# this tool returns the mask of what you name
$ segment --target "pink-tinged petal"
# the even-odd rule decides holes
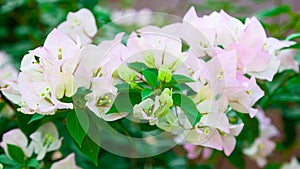
[[[212,149],[204,147],[202,153],[202,157],[203,159],[207,159],[211,156],[213,151],[212,150]]]
[[[248,72],[255,72],[264,71],[270,63],[271,59],[271,56],[265,51],[259,51],[255,53],[252,51],[254,57],[252,57],[252,59],[247,65],[245,70],[243,71]],[[245,57],[250,57],[251,59],[251,56],[247,56]]]
[[[200,146],[197,146],[192,144],[186,143],[187,144],[183,144],[185,145],[183,146],[186,151],[187,151],[187,155],[188,159],[192,159],[190,160],[197,159],[199,156],[201,151]]]
[[[262,146],[259,147],[261,147],[260,154],[261,156],[265,157],[271,154],[274,150],[276,145],[275,142],[274,142],[270,140],[266,140],[262,141]]]
[[[263,27],[256,17],[253,17],[249,19],[247,18],[245,25],[246,25],[243,41],[243,42],[248,44],[252,46],[256,46],[256,44],[255,44],[257,39],[261,40],[262,42],[266,41],[267,38],[266,33]]]
[[[297,50],[289,49],[285,49],[287,50],[281,50],[278,57],[279,57],[279,58],[281,62],[279,68],[279,72],[281,72],[285,70],[291,69],[295,70],[295,72],[299,73],[299,63],[295,60],[295,56],[297,52]]]
[[[206,55],[207,54],[211,56],[213,55],[213,47],[211,41],[213,41],[214,40],[210,40],[206,37],[213,37],[215,36],[213,31],[206,31],[211,35],[207,36],[206,36],[199,30],[193,25],[187,22],[183,22],[183,23],[177,25],[178,29],[180,30],[177,35],[177,36],[181,38],[190,46],[190,50],[194,52],[198,57],[202,57]]]
[[[198,18],[195,8],[192,6],[184,16],[183,19],[183,21],[190,22],[192,22],[198,19]]]
[[[9,157],[7,145],[8,144],[14,145],[22,149],[26,156],[27,157],[31,157],[32,153],[32,148],[30,147],[28,147],[28,142],[27,138],[20,129],[14,129],[4,133],[4,134],[2,138],[2,143],[1,141],[0,145],[4,150],[5,152]]]
[[[226,136],[228,137],[222,137],[223,145],[223,149],[226,156],[228,156],[232,153],[234,149],[236,144],[236,140],[235,138],[231,136]]]
[[[221,137],[219,133],[216,129],[210,128],[209,127],[210,133],[207,135],[202,132],[203,131],[198,131],[194,129],[194,130],[189,131],[185,137],[185,138],[189,143],[197,145],[201,145],[201,146],[213,148],[218,150],[222,150],[222,141]]]
[[[258,110],[250,107],[249,106],[248,111],[251,118],[252,118],[257,114]]]
[[[222,112],[208,112],[208,114],[202,117],[200,122],[203,123],[204,126],[208,126],[213,127],[219,129],[224,132],[227,133],[229,133],[229,122],[227,116]]]
[[[236,77],[237,71],[237,55],[236,51],[232,50],[234,51],[224,51],[217,56],[222,66],[223,74],[225,81],[226,86],[236,86],[238,82],[237,81]]]
[[[248,74],[253,76],[259,79],[268,80],[268,81],[272,81],[273,78],[277,72],[280,67],[281,63],[279,59],[274,57],[273,56],[270,60],[269,64],[268,64],[264,70],[260,71],[258,71],[248,72]]]
[[[230,128],[230,133],[231,135],[238,136],[242,130],[244,126],[244,123],[240,123],[242,124],[235,125],[231,125]]]
[[[68,13],[67,20],[59,25],[57,28],[63,32],[75,41],[76,41],[79,46],[87,44],[92,42],[93,37],[97,32],[96,22],[94,17],[92,13],[87,9],[84,8],[74,13],[72,12]]]
[[[245,87],[249,88],[248,89],[248,94],[250,95],[251,99],[251,105],[254,105],[258,100],[264,96],[264,91],[257,85],[256,80],[254,77],[251,77],[249,81],[245,84]]]
[[[82,169],[76,165],[75,158],[75,154],[73,153],[71,154],[64,159],[54,163],[53,164],[50,169],[70,169],[68,168],[77,169]]]
[[[30,135],[31,140],[32,138],[31,146],[33,147],[34,151],[38,156],[37,155],[37,160],[42,160],[45,156],[47,152],[53,151],[59,149],[62,143],[62,137],[60,140],[59,137],[58,132],[56,127],[54,123],[50,122],[48,122],[39,127],[35,132]],[[47,140],[48,140],[46,145],[45,143],[45,140]],[[50,141],[47,139],[51,139],[53,141]]]
[[[45,47],[47,51],[52,54],[49,59],[51,60],[54,59],[58,60],[60,56],[59,56],[60,54],[62,58],[62,59],[71,58],[75,56],[80,54],[80,50],[79,48],[70,38],[60,31],[56,29],[53,29],[49,34],[46,39],[44,45],[44,49]],[[61,51],[61,54],[60,53],[59,51]]]
[[[106,121],[114,121],[125,117],[130,113],[126,112],[120,113],[122,112],[118,113],[106,114],[103,116],[101,117]]]

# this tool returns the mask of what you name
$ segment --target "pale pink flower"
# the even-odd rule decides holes
[[[100,118],[101,118],[107,121],[113,121],[124,117],[128,115],[128,112],[122,112],[116,113],[106,114],[111,107],[117,95],[117,88],[113,86],[112,81],[112,79],[108,77],[97,77],[99,78],[95,78],[91,88],[92,92],[86,95],[85,98],[87,101],[86,106]]]
[[[7,156],[8,155],[10,158],[8,151],[7,143],[8,144],[14,145],[18,147],[23,151],[26,156],[27,157],[31,157],[31,156],[33,152],[33,147],[28,145],[28,140],[25,134],[19,129],[14,129],[4,133],[4,134],[2,138],[2,143],[1,141],[0,145],[4,150]]]
[[[97,32],[97,28],[95,19],[92,13],[87,9],[83,8],[76,12],[69,12],[67,16],[67,20],[59,25],[58,28],[60,30],[70,37],[80,45],[85,45],[91,43],[93,38],[96,34]]]
[[[242,122],[241,124],[235,125],[230,125],[229,130],[231,131],[228,134],[224,133],[222,135],[222,145],[225,155],[229,156],[233,151],[235,147],[236,143],[235,135],[236,136],[238,136],[242,130],[242,129],[244,125]]]
[[[266,117],[264,112],[260,109],[258,109],[258,112],[256,116],[259,122],[259,128],[260,134],[259,136],[250,147],[244,149],[243,152],[245,154],[256,161],[259,166],[262,167],[266,165],[267,163],[267,158],[275,149],[276,144],[275,142],[271,140],[271,138],[278,135],[279,133],[275,126],[271,124],[271,120],[267,117]]]
[[[81,52],[80,57],[81,58],[75,73],[75,81],[77,85],[82,87],[90,88],[92,81],[93,83],[93,78],[101,77],[104,76],[111,77],[114,71],[125,61],[128,56],[128,52],[127,49],[121,42],[124,33],[121,33],[116,36],[114,40],[101,42],[99,45],[88,45],[84,46]]]
[[[167,27],[160,28],[153,26],[147,26],[140,29],[136,32],[131,33],[129,37],[126,45],[129,51],[130,55],[127,61],[129,63],[133,61],[139,61],[143,62],[150,67],[154,67],[158,68],[165,64],[168,67],[173,71],[177,69],[184,62],[185,58],[181,50],[182,45],[181,40],[177,37],[172,35],[170,30],[170,26],[165,26]],[[154,57],[154,63],[150,64],[146,61],[145,61],[147,57]]]
[[[42,160],[45,156],[47,152],[49,152],[57,150],[61,147],[62,141],[63,138],[59,138],[58,130],[57,129],[54,123],[50,122],[49,122],[45,124],[44,124],[40,127],[35,132],[30,135],[30,137],[32,140],[30,146],[32,146],[35,154],[37,154],[37,160]]]

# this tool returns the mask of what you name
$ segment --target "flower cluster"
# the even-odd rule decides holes
[[[31,142],[29,143],[26,135],[19,129],[15,129],[11,130],[3,135],[2,141],[0,145],[8,156],[12,155],[9,150],[12,145],[17,147],[21,149],[21,150],[24,154],[26,158],[31,158],[33,155],[33,153],[36,154],[36,159],[38,160],[42,160],[45,156],[47,152],[51,152],[59,149],[61,145],[62,141],[62,138],[59,138],[58,132],[56,127],[52,122],[48,122],[43,125],[36,130],[38,131],[36,131],[30,135]]]
[[[236,141],[235,137],[240,133],[244,125],[242,121],[237,115],[229,116],[233,111],[248,114],[252,117],[258,114],[258,110],[254,108],[255,104],[264,94],[257,83],[256,79],[271,81],[276,73],[288,69],[293,69],[298,72],[298,63],[293,59],[295,51],[291,49],[280,50],[293,44],[294,42],[278,40],[267,36],[261,24],[255,17],[247,18],[244,23],[230,16],[223,11],[215,12],[208,16],[198,17],[193,6],[184,17],[182,22],[169,25],[161,28],[153,26],[146,26],[132,33],[125,39],[124,33],[120,33],[112,41],[104,41],[99,44],[92,44],[92,40],[96,33],[97,28],[92,14],[85,9],[69,14],[66,21],[50,32],[43,46],[30,51],[22,60],[21,69],[18,79],[18,88],[21,96],[20,101],[20,111],[27,114],[37,113],[41,114],[52,115],[61,109],[73,109],[74,104],[67,101],[74,96],[78,88],[83,87],[90,91],[85,97],[87,107],[97,116],[107,121],[113,121],[127,116],[132,113],[135,120],[145,121],[175,135],[175,141],[179,143],[189,143],[224,151],[227,156],[231,154],[235,147]],[[40,139],[40,135],[34,135],[33,138]],[[256,142],[265,142],[264,138]],[[132,109],[123,109],[128,106]],[[35,146],[34,150],[41,149]]]

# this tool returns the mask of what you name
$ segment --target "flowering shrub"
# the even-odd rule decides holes
[[[63,140],[52,120],[59,119],[66,127],[81,151],[97,165],[100,147],[119,156],[139,158],[158,155],[178,145],[183,145],[189,159],[196,159],[200,156],[205,160],[211,156],[213,149],[223,151],[226,156],[230,156],[237,152],[241,152],[255,160],[261,168],[267,164],[267,157],[275,150],[275,143],[270,139],[278,135],[278,131],[263,111],[266,102],[263,98],[259,107],[258,102],[265,94],[262,84],[271,82],[276,74],[291,69],[298,73],[298,64],[294,57],[297,51],[293,48],[297,42],[268,37],[262,25],[256,17],[247,18],[244,23],[222,11],[201,17],[197,16],[193,7],[185,14],[182,21],[161,27],[145,26],[128,34],[118,33],[113,40],[102,41],[98,44],[94,40],[97,33],[96,21],[92,13],[87,9],[69,13],[66,20],[50,32],[42,46],[29,51],[22,59],[19,76],[6,65],[1,71],[15,74],[1,79],[1,89],[3,96],[18,106],[17,110],[30,118],[25,125],[35,125],[40,126],[34,131],[22,132],[22,128],[11,130],[4,134],[0,145],[4,150],[7,158],[14,161],[8,165],[25,167],[80,168],[75,164],[74,153],[60,161],[53,163],[62,157],[58,151],[62,145]],[[255,119],[257,130],[251,142],[237,146],[237,138],[245,136],[242,132],[245,127],[247,132]],[[138,126],[138,131],[134,131],[129,125]],[[52,158],[46,158],[50,151]],[[117,23],[124,23],[121,19]],[[142,15],[141,11],[136,15]],[[116,17],[122,14],[115,14]]]

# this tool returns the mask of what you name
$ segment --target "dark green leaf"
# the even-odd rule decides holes
[[[153,87],[156,87],[158,83],[158,73],[156,69],[152,69],[152,68],[150,69],[146,69],[142,71],[142,73],[149,85]]]
[[[264,168],[265,169],[278,169],[282,166],[278,163],[271,163],[267,164]]]
[[[286,94],[281,93],[279,94],[278,94],[272,97],[273,102],[274,101],[283,102],[300,102],[300,96],[298,95],[293,95],[293,93],[284,93]]]
[[[233,152],[232,152],[230,156],[227,157],[228,161],[232,164],[239,169],[244,169],[245,167],[245,159],[244,159],[242,154],[243,154],[239,148],[235,148]]]
[[[177,106],[181,107],[181,108],[186,114],[189,120],[194,127],[200,120],[201,118],[201,115],[197,109],[197,108],[192,100],[187,96],[182,94],[176,93],[174,93],[172,97],[174,102]]]
[[[11,158],[15,161],[21,164],[23,164],[25,159],[25,155],[21,148],[18,147],[14,145],[8,144],[7,145],[8,153]]]
[[[0,156],[0,163],[6,166],[13,166],[17,168],[17,167],[21,168],[19,164],[20,163],[16,163],[18,162],[12,160],[8,157],[6,156],[8,155],[3,154],[1,155]]]
[[[177,74],[174,74],[172,77],[171,81],[165,84],[165,86],[171,86],[177,84],[183,84],[193,82],[194,82],[196,81],[186,76]]]
[[[259,135],[259,124],[257,119],[255,118],[250,118],[249,115],[245,115],[240,113],[236,113],[241,116],[240,117],[244,123],[245,124],[241,132],[238,137],[238,140],[243,140],[247,145],[248,146],[252,145],[254,141]]]
[[[88,135],[84,138],[84,139],[82,143],[81,152],[85,154],[87,157],[93,161],[95,165],[98,165],[98,156],[100,149],[99,145],[97,145],[93,140],[92,141]]]
[[[27,165],[27,166],[35,168],[39,168],[39,164],[40,165],[38,161],[36,160],[38,159],[33,158],[31,159],[30,160]]]
[[[127,64],[129,68],[130,68],[138,72],[142,72],[142,71],[150,68],[145,64],[141,62],[132,62],[134,63],[129,63]]]
[[[133,111],[133,106],[141,102],[141,94],[137,92],[131,92],[131,91],[129,92],[119,93],[114,102],[111,108],[106,114],[117,113],[121,112],[125,112],[132,113]]]
[[[45,118],[45,115],[39,114],[34,114],[28,123],[29,124],[35,121],[42,119],[44,116]]]
[[[129,92],[130,88],[130,85],[127,83],[123,83],[119,84],[115,85],[115,86],[118,90],[118,92]]]
[[[72,137],[80,147],[81,147],[83,139],[85,137],[89,127],[89,121],[88,117],[85,112],[80,109],[75,109],[75,110],[68,112],[68,114],[66,118],[66,123],[68,130]],[[80,118],[80,122],[79,120]]]
[[[283,116],[282,120],[283,120],[284,127],[284,131],[285,139],[283,143],[283,145],[287,147],[291,146],[294,141],[295,141],[297,133],[296,129],[296,125],[297,121],[294,119],[287,117]],[[283,114],[287,114],[289,112],[286,112]]]
[[[154,91],[148,88],[146,88],[142,90],[141,94],[142,100],[144,100],[150,96],[154,93]]]

